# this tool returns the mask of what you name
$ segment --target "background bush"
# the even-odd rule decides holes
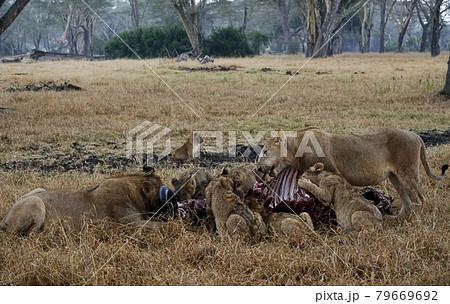
[[[246,36],[238,29],[230,27],[225,27],[227,28],[222,28],[215,31],[206,39],[204,41],[204,53],[210,55],[214,56],[227,57],[242,57],[251,55],[255,55],[249,44]]]
[[[120,33],[120,37],[142,58],[168,57],[168,51],[171,56],[176,56],[175,50],[180,54],[190,50],[191,48],[188,38],[183,28],[178,26],[152,27],[138,28],[132,31],[128,31]],[[270,37],[266,34],[256,31],[249,32],[246,36],[241,30],[236,28],[228,27],[216,30],[210,36],[203,40],[203,54],[206,55],[222,57],[242,57],[255,55],[259,55],[262,47],[268,45],[270,41]],[[114,59],[119,58],[136,58],[133,52],[117,37],[107,41],[104,47],[105,54],[110,58]]]
[[[175,50],[180,53],[190,50],[191,46],[184,30],[181,26],[171,26],[159,27],[152,27],[138,28],[132,31],[121,32],[119,35],[141,58],[167,57],[169,52],[172,56]],[[104,47],[105,54],[111,58],[136,58],[133,52],[117,37],[115,37],[107,42]]]

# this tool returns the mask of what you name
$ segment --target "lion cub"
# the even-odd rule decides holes
[[[191,199],[205,199],[205,190],[208,185],[215,177],[205,168],[197,167],[182,173],[179,178],[172,179],[172,184],[175,189],[174,193],[177,201],[183,201]]]
[[[203,140],[200,135],[194,132],[192,137],[189,137],[185,143],[179,148],[173,151],[171,156],[174,161],[183,161],[188,160],[193,158],[198,151]]]
[[[277,213],[273,213],[269,214],[267,221],[269,231],[273,235],[279,237],[302,237],[306,234],[309,235],[314,230],[314,226],[311,218],[307,212],[303,212],[299,215],[288,213],[282,212]]]
[[[338,224],[346,231],[366,229],[374,229],[376,225],[381,224],[382,216],[379,210],[367,200],[360,195],[358,189],[350,184],[341,176],[324,170],[324,165],[321,163],[317,163],[309,169],[301,176],[310,179],[311,183],[303,180],[298,180],[298,186],[309,192],[325,205],[331,205],[336,214]]]
[[[253,164],[249,164],[251,165],[247,165],[230,169],[223,169],[221,176],[227,176],[233,180],[233,188],[235,194],[242,198],[252,189],[256,182],[260,181],[262,177],[262,173],[257,170],[257,166]]]
[[[267,229],[259,213],[253,213],[250,209],[235,192],[235,182],[230,176],[224,175],[213,180],[206,189],[206,206],[207,214],[213,216],[218,234],[222,239],[228,236],[235,236],[256,241],[260,240],[266,233]]]

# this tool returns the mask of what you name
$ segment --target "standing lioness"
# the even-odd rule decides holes
[[[268,140],[263,148],[263,154],[259,159],[259,164],[264,172],[271,171],[271,175],[276,175],[284,168],[290,166],[302,173],[318,162],[323,162],[325,170],[341,174],[350,184],[357,186],[367,186],[376,184],[387,178],[391,181],[403,201],[403,205],[400,212],[400,216],[410,216],[414,206],[420,206],[424,199],[421,190],[419,174],[419,167],[421,162],[428,176],[438,180],[442,179],[448,165],[442,166],[442,175],[434,175],[431,171],[427,160],[425,146],[421,138],[414,132],[396,129],[391,129],[363,135],[347,134],[332,134],[313,127],[302,131],[298,131],[294,137],[287,137],[283,131],[279,132],[278,136]]]
[[[145,220],[145,215],[158,209],[159,203],[158,191],[162,184],[160,177],[154,174],[153,168],[147,172],[128,174],[121,174],[113,176],[91,190],[54,190],[36,189],[18,199],[1,223],[0,228],[10,232],[26,234],[32,230],[40,231],[46,222],[56,218],[63,218],[76,227],[80,226],[83,216],[93,219],[109,218],[120,223],[139,223],[146,224],[148,229],[154,224]]]

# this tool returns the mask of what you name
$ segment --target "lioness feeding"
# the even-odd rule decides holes
[[[119,174],[109,178],[91,190],[54,190],[36,189],[18,199],[2,221],[0,226],[4,231],[26,234],[33,230],[38,231],[42,229],[44,225],[53,219],[58,218],[66,220],[75,227],[81,226],[83,216],[93,219],[109,218],[120,223],[134,223],[145,224],[145,228],[152,228],[156,223],[145,221],[145,215],[151,212],[157,211],[160,204],[158,195],[158,191],[162,184],[160,177],[155,174],[152,168],[144,172],[129,174]]]
[[[421,205],[424,199],[421,190],[419,174],[419,167],[422,163],[428,176],[437,180],[442,179],[449,165],[443,165],[441,175],[436,175],[431,172],[427,159],[425,146],[421,138],[414,132],[396,129],[391,129],[363,135],[347,134],[332,134],[316,128],[311,128],[296,132],[294,137],[289,137],[281,130],[276,137],[268,139],[263,148],[259,163],[261,170],[275,176],[286,167],[291,167],[302,173],[318,162],[323,162],[325,170],[338,173],[344,177],[349,183],[355,186],[367,186],[376,184],[388,178],[392,183],[403,201],[400,216],[409,217],[414,211],[414,207]]]
[[[382,215],[376,206],[364,198],[356,187],[352,186],[342,177],[324,170],[324,165],[318,162],[301,176],[310,180],[311,182],[299,179],[298,183],[298,187],[304,189],[312,194],[322,203],[326,205],[330,205],[335,212],[338,224],[346,231],[369,229],[373,229],[377,225],[381,223]]]

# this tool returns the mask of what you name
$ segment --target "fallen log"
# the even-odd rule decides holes
[[[41,60],[39,61],[68,60],[83,60],[92,61],[105,60],[108,58],[105,56],[91,56],[75,54],[70,54],[54,52],[47,52],[34,49],[35,50],[32,50],[30,54],[30,58],[36,61]]]
[[[1,60],[3,64],[4,63],[20,63],[22,61],[23,57],[22,55],[21,57],[17,57],[12,59],[9,59],[5,58]]]

